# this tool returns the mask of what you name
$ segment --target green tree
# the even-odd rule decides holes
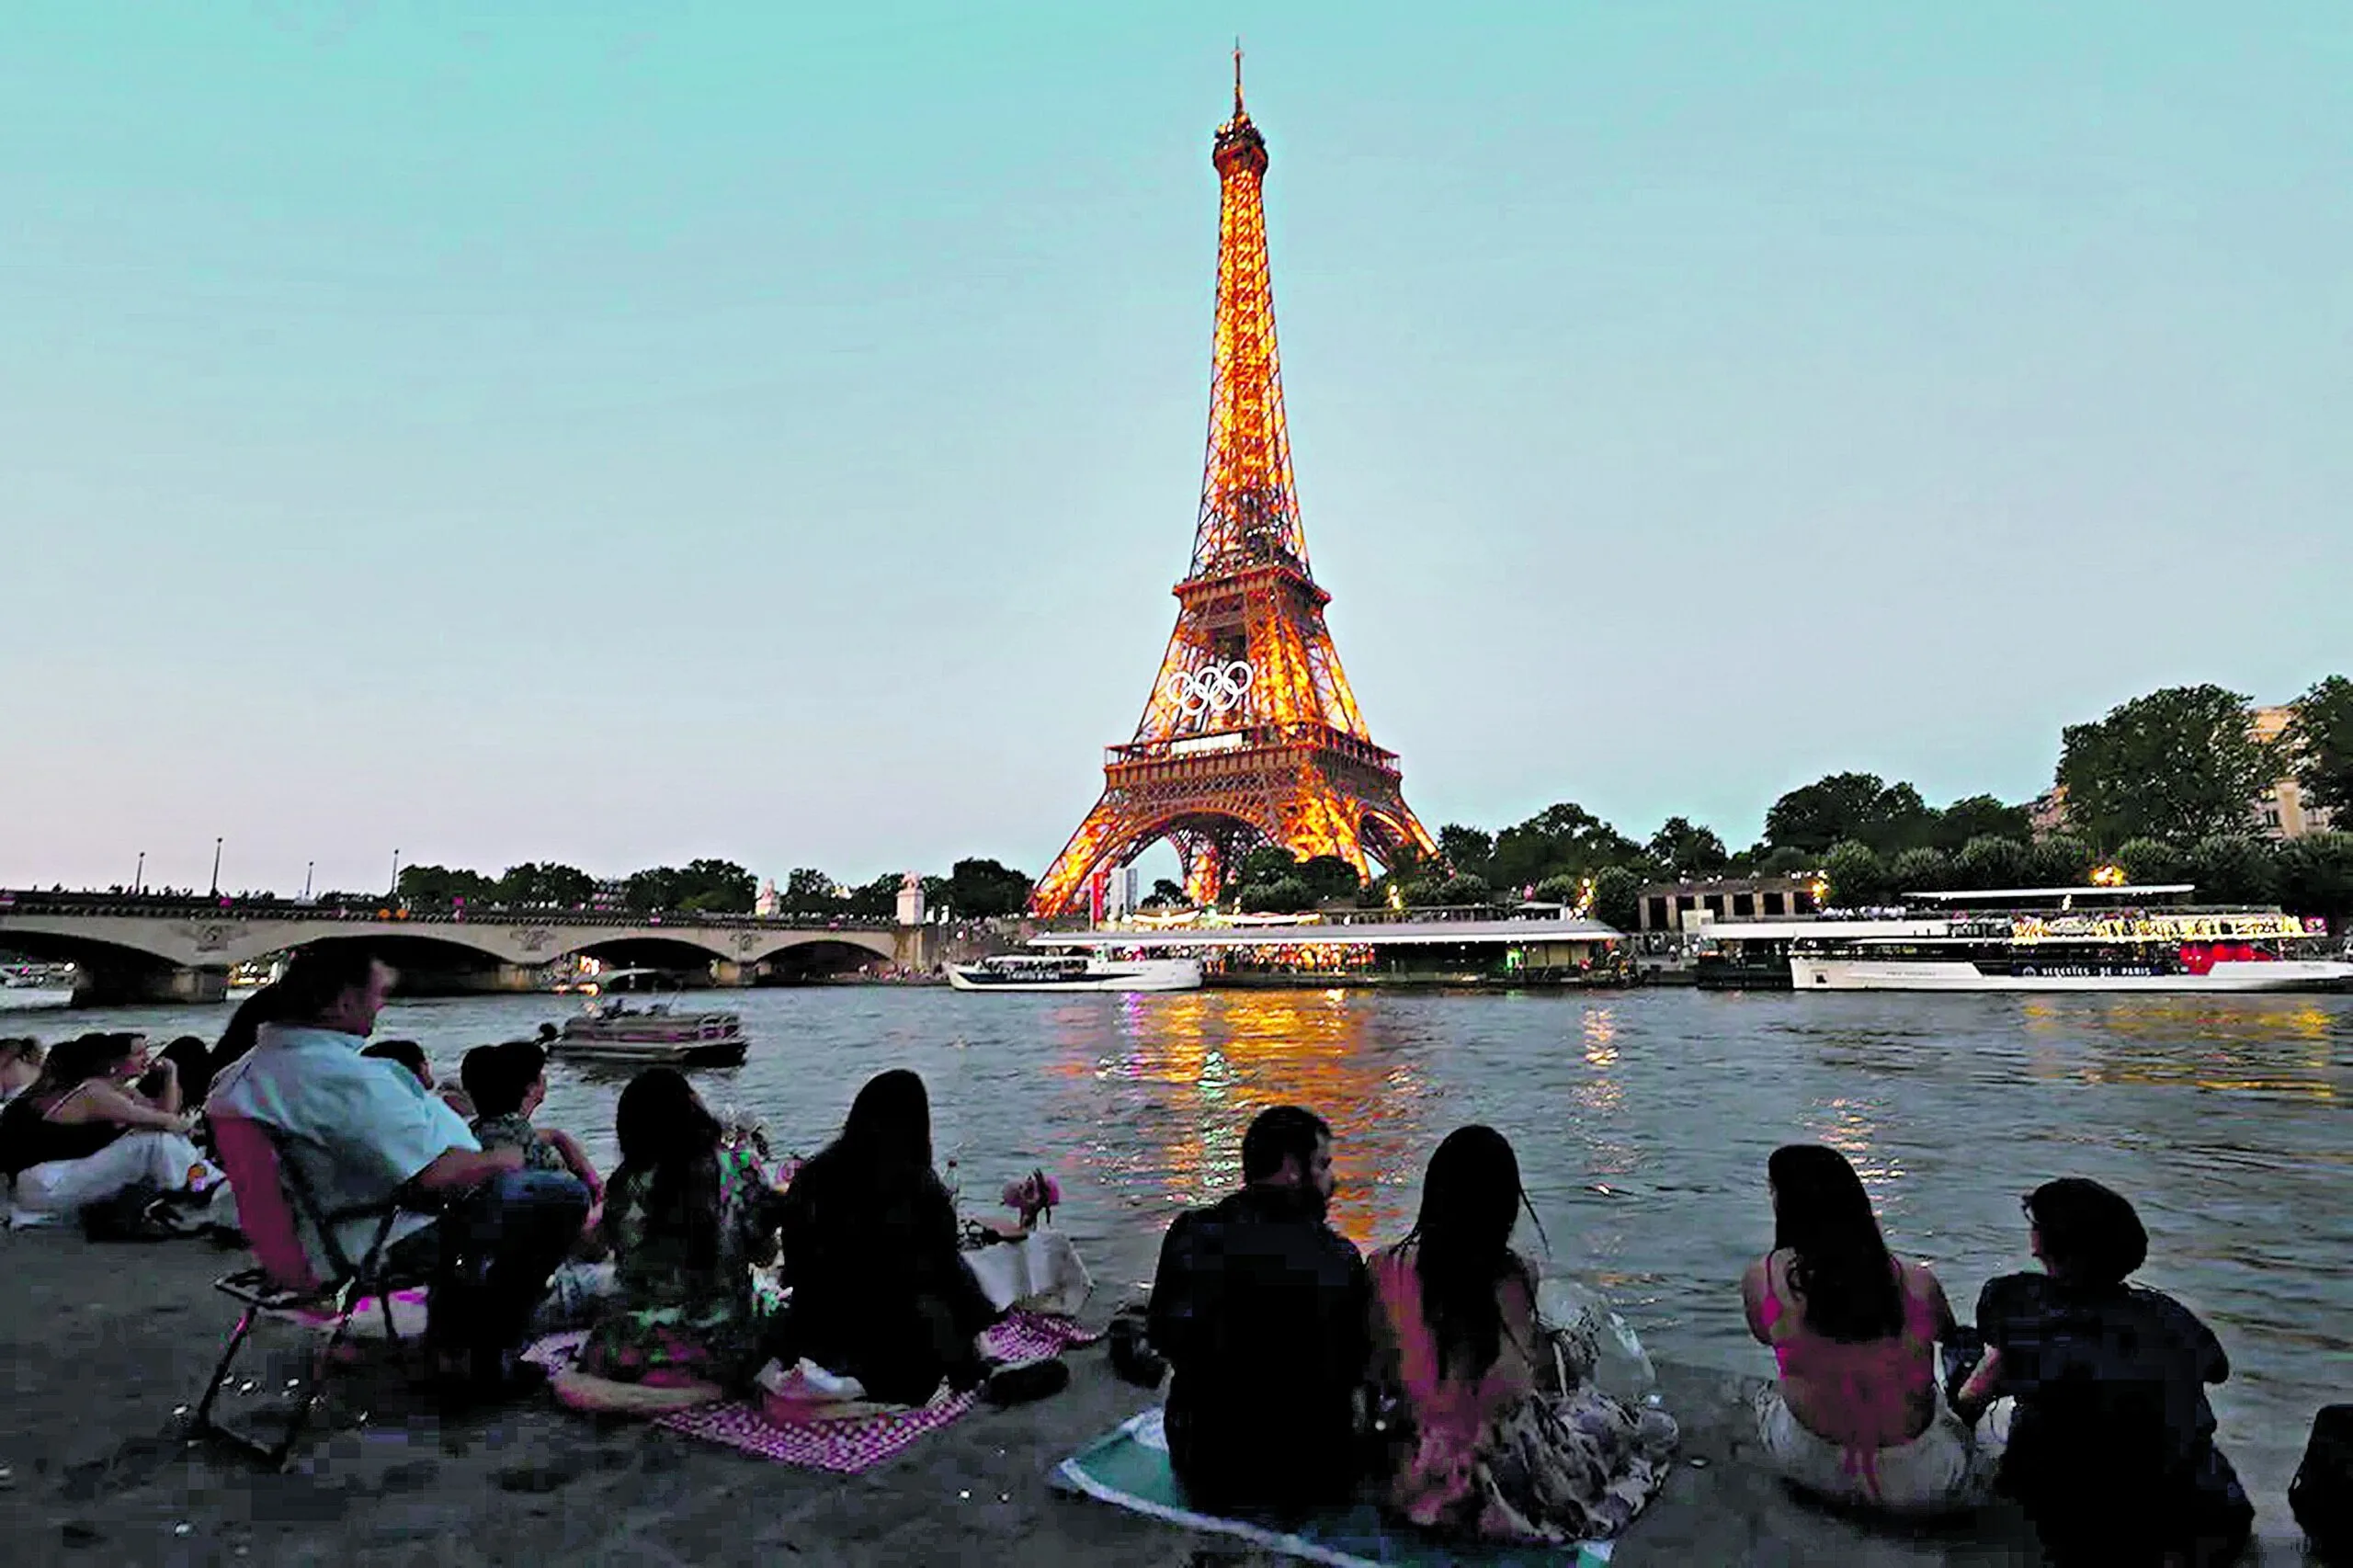
[[[1484,879],[1469,873],[1459,873],[1448,879],[1436,889],[1435,902],[1441,905],[1463,905],[1487,903],[1495,898],[1495,890]]]
[[[2186,846],[2208,836],[2231,834],[2245,826],[2253,801],[2280,775],[2274,750],[2253,739],[2248,699],[2213,685],[2163,689],[2121,704],[2097,722],[2065,726],[2056,780],[2066,788],[2069,821],[2097,845],[2110,846],[2145,835]]]
[[[1317,901],[1315,893],[1306,881],[1297,877],[1282,877],[1267,881],[1245,884],[1239,894],[1243,908],[1248,912],[1294,914],[1313,908]]]
[[[1562,801],[1498,834],[1485,879],[1495,887],[1515,889],[1532,886],[1553,874],[1589,875],[1610,864],[1637,864],[1643,859],[1642,848],[1608,824],[1574,803]]]
[[[1300,865],[1296,875],[1310,890],[1318,903],[1358,897],[1363,892],[1363,881],[1349,861],[1336,855],[1321,855],[1309,858]]]
[[[1887,868],[1879,856],[1869,845],[1849,838],[1832,845],[1823,856],[1823,873],[1830,887],[1829,902],[1837,907],[1860,908],[1882,903],[1889,890]]]
[[[797,916],[825,916],[845,913],[845,901],[835,895],[834,878],[817,869],[803,867],[791,869],[779,892],[779,907],[782,914]]]
[[[2339,821],[2353,827],[2353,680],[2342,676],[2330,676],[2318,682],[2297,700],[2290,736],[2294,775],[2309,802],[2340,814]]]
[[[1183,885],[1170,879],[1162,878],[1155,880],[1148,895],[1141,902],[1145,904],[1167,907],[1185,905],[1190,902]]]
[[[2220,834],[2200,840],[2188,853],[2191,878],[2198,885],[2198,899],[2203,903],[2266,903],[2275,901],[2279,891],[2279,877],[2269,842],[2244,834]]]
[[[851,916],[866,919],[890,919],[895,917],[902,877],[899,872],[884,874],[851,891],[844,904],[844,912]]]
[[[1822,861],[1820,852],[1804,850],[1786,846],[1771,847],[1756,858],[1754,874],[1762,877],[1782,876],[1811,871],[1817,869]]]
[[[683,911],[716,914],[748,914],[756,907],[758,881],[748,869],[730,861],[699,858],[678,871],[676,884],[676,906]]]
[[[483,904],[492,902],[498,885],[491,879],[473,870],[429,865],[404,866],[398,874],[397,893],[403,903],[415,908],[439,910],[460,904]]]
[[[1955,881],[1960,888],[1977,890],[2010,889],[2018,887],[2028,879],[2028,854],[2025,845],[2017,840],[1993,835],[1981,835],[1969,841],[1954,858]]]
[[[2089,846],[2078,837],[2056,834],[2047,839],[2027,845],[2026,879],[2038,887],[2075,887],[2086,885],[2096,858]]]
[[[1974,836],[1995,836],[2028,842],[2033,830],[2028,807],[2006,805],[1993,796],[1982,794],[1957,800],[1936,814],[1933,845],[1949,854],[1956,853]]]
[[[1937,820],[1910,783],[1885,784],[1876,774],[1847,772],[1829,776],[1782,795],[1768,812],[1765,825],[1768,844],[1819,855],[1841,839],[1859,841],[1885,856],[1929,840],[1934,836]]]
[[[988,918],[1018,914],[1027,904],[1032,882],[1025,874],[991,859],[967,858],[953,864],[946,891],[949,905],[958,915],[969,918]]]
[[[2277,854],[2280,903],[2292,913],[2326,916],[2339,926],[2353,915],[2353,833],[2321,831],[2280,845]]]
[[[1457,824],[1447,824],[1439,829],[1437,836],[1441,858],[1456,871],[1476,875],[1486,875],[1495,846],[1493,836],[1483,830]]]
[[[1644,846],[1649,857],[1667,875],[1676,879],[1713,877],[1723,873],[1731,858],[1721,837],[1711,829],[1678,815],[1667,818]]]
[[[1633,931],[1639,924],[1639,896],[1643,879],[1636,870],[1625,866],[1608,866],[1595,874],[1591,916],[1621,931]]]
[[[1585,895],[1584,879],[1565,874],[1556,874],[1539,883],[1532,892],[1535,900],[1574,907]]]
[[[539,907],[551,906],[574,908],[587,904],[595,896],[597,882],[588,873],[565,864],[529,862],[508,868],[499,879],[495,897],[501,903],[518,907]]]
[[[1301,864],[1289,849],[1279,845],[1261,844],[1247,850],[1232,867],[1226,879],[1230,887],[1268,883],[1298,873]]]
[[[1889,868],[1889,892],[1898,898],[1909,892],[1943,891],[1949,886],[1951,872],[1949,860],[1945,853],[1934,846],[1923,846],[1904,850],[1894,858]]]
[[[2164,841],[2145,836],[2128,840],[2118,847],[2113,858],[2131,884],[2145,886],[2176,883],[2188,880],[2190,867],[2185,852]]]

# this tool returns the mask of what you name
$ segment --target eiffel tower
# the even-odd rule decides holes
[[[1362,874],[1405,850],[1435,858],[1435,842],[1404,801],[1397,756],[1373,744],[1324,621],[1329,595],[1313,582],[1297,500],[1281,391],[1261,188],[1268,160],[1263,137],[1245,111],[1237,49],[1233,118],[1217,131],[1211,157],[1222,182],[1219,263],[1207,457],[1190,570],[1175,589],[1179,614],[1133,740],[1108,752],[1104,793],[1033,891],[1032,910],[1047,916],[1077,908],[1093,881],[1165,837],[1176,846],[1189,896],[1213,900],[1238,858],[1259,845],[1279,846],[1300,858],[1337,855]]]

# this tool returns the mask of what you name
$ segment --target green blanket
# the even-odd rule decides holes
[[[1555,1548],[1452,1545],[1384,1519],[1369,1505],[1321,1513],[1304,1521],[1279,1525],[1204,1514],[1188,1506],[1172,1472],[1161,1426],[1161,1410],[1156,1406],[1131,1419],[1063,1462],[1053,1474],[1055,1485],[1136,1512],[1199,1530],[1235,1537],[1306,1561],[1348,1568],[1598,1568],[1611,1558],[1609,1542]]]

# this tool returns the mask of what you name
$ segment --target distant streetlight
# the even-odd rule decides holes
[[[396,847],[392,855],[392,869],[391,893],[393,898],[397,898],[398,879],[400,867],[401,850]]]
[[[213,861],[210,895],[217,898],[219,892],[219,876],[222,840],[222,836],[216,836],[215,857]]]
[[[138,852],[133,892],[138,892],[143,891],[143,872],[144,850]]]
[[[305,880],[303,884],[302,896],[307,901],[311,895],[313,874],[315,861],[306,861]]]

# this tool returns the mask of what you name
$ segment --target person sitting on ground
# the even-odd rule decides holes
[[[46,1057],[39,1041],[31,1037],[0,1038],[0,1106],[14,1099],[40,1077]]]
[[[1164,1240],[1148,1303],[1147,1337],[1174,1370],[1164,1419],[1172,1467],[1196,1502],[1219,1511],[1239,1506],[1308,1506],[1347,1499],[1358,1478],[1358,1401],[1368,1366],[1370,1291],[1361,1257],[1324,1220],[1334,1187],[1330,1130],[1321,1118],[1295,1106],[1263,1110],[1249,1125],[1241,1146],[1245,1187],[1209,1208],[1180,1213]]]
[[[256,990],[236,1006],[210,1056],[210,1077],[216,1081],[228,1066],[250,1052],[256,1041],[260,1026],[271,1020],[279,1000],[276,983]]]
[[[1934,1514],[1984,1502],[1991,1477],[1968,1428],[1944,1404],[1936,1384],[1936,1343],[1952,1338],[1954,1318],[1940,1282],[1926,1264],[1901,1262],[1888,1251],[1860,1178],[1842,1153],[1822,1145],[1787,1145],[1771,1153],[1767,1170],[1775,1221],[1774,1248],[1748,1268],[1741,1287],[1751,1334],[1775,1353],[1780,1379],[1759,1396],[1756,1414],[1763,1451],[1784,1478],[1801,1490],[1836,1503],[1904,1514]]]
[[[2148,1236],[2131,1202],[2097,1181],[2068,1176],[2042,1185],[2024,1200],[2030,1250],[2046,1270],[1992,1278],[1980,1294],[1976,1322],[1987,1350],[1954,1401],[1972,1421],[1997,1396],[2016,1396],[1998,1484],[2032,1517],[2047,1554],[2054,1563],[2222,1562],[2237,1554],[2250,1534],[2254,1507],[2214,1438],[2215,1420],[2203,1387],[2228,1378],[2228,1358],[2213,1333],[2187,1307],[2160,1292],[2126,1282],[2146,1259]]]
[[[683,1074],[668,1067],[652,1067],[635,1076],[620,1094],[614,1123],[622,1158],[608,1189],[601,1230],[612,1252],[617,1295],[607,1301],[580,1354],[579,1369],[598,1378],[651,1385],[712,1384],[714,1393],[744,1384],[763,1360],[750,1269],[773,1262],[783,1202],[750,1150],[724,1145],[722,1127]]]
[[[839,1136],[795,1173],[784,1202],[782,1281],[793,1293],[779,1350],[786,1361],[805,1358],[831,1372],[858,1380],[870,1399],[916,1405],[927,1402],[944,1379],[959,1392],[977,1386],[989,1372],[977,1336],[999,1316],[962,1256],[954,1199],[934,1169],[928,1097],[919,1075],[893,1069],[870,1079],[856,1096]]]
[[[156,1062],[140,1081],[141,1091],[150,1098],[159,1097],[165,1091],[163,1074],[165,1062],[171,1067],[184,1106],[199,1107],[209,1088],[211,1074],[209,1048],[196,1036],[179,1036],[154,1055]]]
[[[407,1073],[471,1125],[476,1115],[472,1101],[457,1084],[444,1084],[438,1079],[420,1042],[408,1038],[371,1042],[361,1053],[364,1058],[390,1062]]]
[[[1537,1315],[1535,1273],[1509,1244],[1520,1210],[1534,1218],[1509,1141],[1490,1127],[1472,1124],[1449,1134],[1429,1160],[1416,1223],[1404,1240],[1371,1258],[1373,1385],[1394,1395],[1382,1407],[1397,1418],[1383,1503],[1417,1525],[1474,1539],[1554,1543],[1616,1537],[1665,1482],[1678,1433],[1674,1421],[1658,1410],[1636,1410],[1593,1385],[1592,1352],[1546,1329]]]
[[[244,1118],[271,1130],[325,1212],[401,1200],[440,1205],[440,1218],[407,1213],[394,1222],[401,1263],[434,1268],[426,1335],[453,1393],[480,1399],[517,1392],[538,1380],[521,1369],[516,1355],[551,1275],[579,1234],[588,1205],[585,1190],[570,1176],[523,1170],[520,1150],[483,1151],[465,1124],[411,1075],[359,1055],[397,976],[358,943],[330,940],[297,952],[275,988],[276,1001],[253,1049],[220,1073],[207,1103],[211,1116]],[[341,1225],[336,1240],[346,1255],[357,1258],[372,1240],[376,1220],[356,1219]],[[323,1277],[329,1271],[323,1248],[306,1230],[303,1243]]]
[[[472,1130],[485,1151],[511,1145],[524,1150],[526,1168],[571,1174],[584,1185],[594,1203],[601,1200],[605,1184],[575,1139],[561,1130],[536,1128],[531,1119],[546,1096],[545,1053],[534,1041],[517,1040],[470,1050],[461,1062],[460,1078],[477,1114]]]
[[[40,1077],[0,1109],[0,1171],[14,1179],[12,1223],[30,1226],[64,1220],[145,1182],[159,1193],[205,1188],[220,1177],[189,1137],[194,1119],[183,1112],[175,1070],[167,1061],[159,1065],[161,1089],[152,1099],[134,1085],[151,1068],[142,1035],[100,1032],[61,1042],[50,1051]]]

